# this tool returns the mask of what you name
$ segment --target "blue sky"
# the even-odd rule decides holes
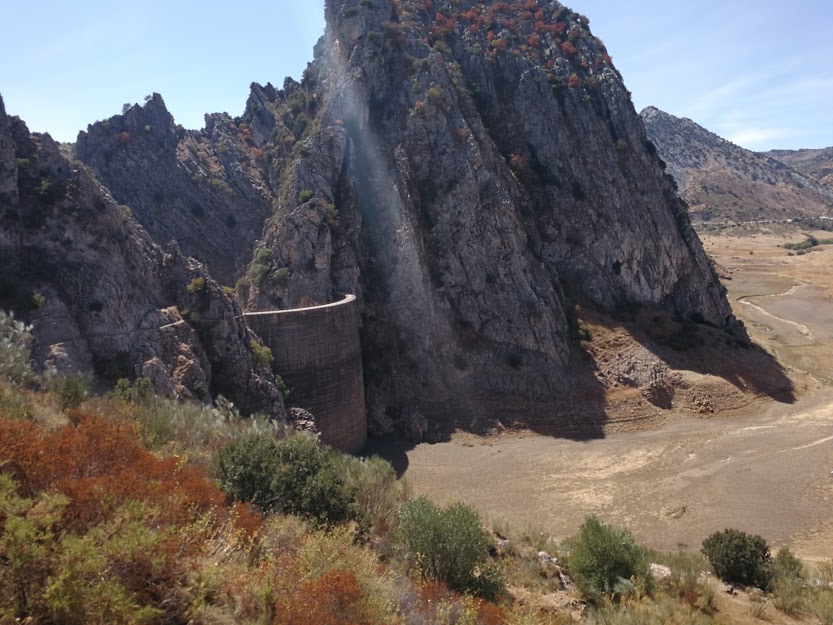
[[[671,0],[572,0],[570,7],[590,17],[593,33],[604,40],[633,97],[638,111],[650,104],[677,116],[688,117],[712,131],[749,149],[833,147],[833,4],[824,0],[794,0],[786,3],[769,0],[701,0],[697,2],[675,2]]]
[[[6,4],[0,24],[0,89],[10,113],[22,116],[34,131],[49,131],[59,140],[72,140],[88,123],[118,113],[125,102],[140,102],[149,92],[160,92],[177,121],[190,128],[202,128],[204,112],[226,111],[236,116],[242,112],[251,81],[281,85],[285,75],[299,77],[323,28],[323,4],[312,0],[224,3],[211,0],[146,0],[139,2],[29,0]],[[676,115],[688,117],[746,148],[757,149],[833,146],[833,4],[817,0],[796,0],[790,3],[743,0],[672,2],[665,0],[573,0],[567,4],[590,18],[592,31],[606,43],[632,94],[638,110],[651,104]]]

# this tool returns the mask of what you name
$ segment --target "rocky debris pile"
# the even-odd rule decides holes
[[[318,430],[316,424],[314,415],[309,412],[308,411],[298,407],[290,407],[288,411],[290,421],[296,431],[305,431],[314,434],[318,434]]]
[[[653,579],[657,581],[663,581],[671,578],[672,574],[671,569],[667,566],[655,563],[651,563],[649,566],[649,572]]]
[[[691,398],[691,402],[696,412],[706,415],[707,414],[714,414],[715,409],[710,397],[702,393],[694,393]]]
[[[559,582],[561,591],[568,592],[573,589],[573,584],[560,565],[559,558],[550,555],[544,551],[540,551],[537,556],[542,565],[542,576],[553,578],[557,578]]]

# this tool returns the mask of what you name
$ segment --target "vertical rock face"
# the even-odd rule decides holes
[[[363,341],[370,402],[389,416],[411,405],[494,391],[543,400],[562,396],[572,385],[578,351],[571,332],[574,303],[588,304],[607,312],[635,306],[656,307],[742,333],[668,177],[648,145],[643,126],[604,47],[587,29],[587,20],[555,2],[487,3],[435,1],[429,11],[422,2],[327,0],[327,29],[322,54],[306,72],[307,97],[319,103],[314,125],[283,174],[275,217],[267,228],[258,255],[257,280],[248,294],[250,306],[263,309],[329,301],[337,291],[357,293],[363,305]]]
[[[251,242],[259,236],[265,220],[271,212],[271,194],[262,151],[257,148],[245,122],[222,115],[206,116],[207,127],[202,131],[188,131],[176,126],[161,97],[154,93],[143,106],[132,106],[122,114],[92,125],[78,136],[76,147],[78,157],[92,168],[99,180],[106,185],[117,201],[130,207],[136,218],[159,244],[175,240],[183,251],[206,264],[213,275],[227,284],[233,284],[235,274],[250,257]]]
[[[2,215],[3,207],[17,202],[17,163],[15,153],[14,144],[7,129],[5,132],[0,132],[0,215]],[[8,120],[2,100],[0,97],[0,128],[8,128]]]
[[[7,119],[0,106],[0,305],[26,316],[33,324],[35,361],[63,372],[93,372],[98,381],[111,383],[121,377],[148,376],[159,393],[207,400],[211,394],[224,393],[245,412],[261,411],[274,416],[283,416],[283,404],[269,371],[255,363],[249,342],[256,338],[247,331],[238,306],[226,296],[196,260],[186,258],[174,244],[164,250],[80,167],[67,161],[49,135],[32,135],[18,118]],[[18,172],[7,169],[10,161]],[[13,160],[8,159],[9,145]]]

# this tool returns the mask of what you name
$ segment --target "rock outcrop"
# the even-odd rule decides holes
[[[338,292],[357,293],[363,306],[363,346],[369,398],[377,430],[406,413],[433,414],[446,400],[476,411],[489,411],[478,398],[493,392],[542,401],[567,398],[579,388],[580,353],[574,304],[579,303],[612,313],[653,306],[742,334],[669,176],[664,173],[625,88],[602,43],[589,32],[586,19],[555,2],[541,0],[534,4],[435,1],[430,9],[422,2],[327,0],[327,30],[316,59],[292,97],[303,105],[283,116],[315,114],[281,177],[274,216],[257,246],[246,297],[250,308],[264,309],[327,302]]]
[[[647,132],[679,187],[679,191],[690,207],[692,218],[699,221],[740,222],[817,218],[833,209],[833,192],[811,176],[791,168],[773,154],[761,154],[744,149],[710,132],[689,119],[675,117],[654,107],[649,107],[640,112]]]
[[[7,117],[0,102],[0,306],[16,310],[34,325],[34,357],[39,366],[50,366],[62,372],[92,373],[101,385],[122,378],[148,377],[158,392],[173,396],[206,400],[220,392],[234,401],[243,412],[261,411],[277,418],[284,415],[282,400],[269,370],[255,362],[250,345],[257,338],[246,329],[239,307],[217,286],[200,263],[184,256],[175,243],[160,249],[140,226],[79,163],[67,161],[49,135],[30,134],[22,120]]]
[[[201,131],[187,131],[175,124],[160,95],[152,94],[142,106],[134,105],[122,114],[91,125],[77,137],[76,150],[78,157],[90,167],[119,203],[129,206],[136,218],[160,245],[175,239],[184,253],[203,262],[215,277],[227,284],[233,284],[236,276],[251,256],[251,243],[260,235],[265,221],[271,213],[271,190],[263,151],[256,147],[246,123],[225,114],[206,115],[206,128]]]

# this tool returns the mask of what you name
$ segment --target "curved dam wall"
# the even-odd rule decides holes
[[[271,350],[274,358],[273,367],[281,376],[291,391],[290,402],[314,414],[322,442],[342,451],[353,453],[360,451],[367,439],[367,425],[359,329],[361,320],[355,295],[349,295],[339,302],[320,306],[288,310],[250,313],[245,314],[246,322]]]

